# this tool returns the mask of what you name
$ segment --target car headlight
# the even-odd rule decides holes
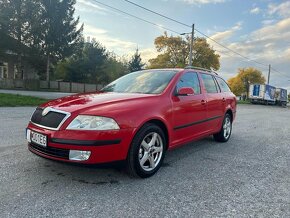
[[[111,118],[98,116],[82,115],[78,115],[68,126],[66,129],[73,130],[115,130],[120,129],[118,125],[115,120]]]

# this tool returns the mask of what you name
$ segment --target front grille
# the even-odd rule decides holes
[[[32,149],[37,151],[43,154],[44,154],[55,157],[59,158],[68,159],[69,159],[69,150],[65,149],[56,148],[50,147],[45,147],[38,145],[34,143],[30,143],[29,145]]]
[[[60,124],[66,116],[66,115],[67,114],[54,111],[52,111],[48,112],[45,116],[42,116],[42,113],[43,109],[41,108],[37,108],[31,118],[31,121],[36,124],[46,127],[53,128],[58,128]]]

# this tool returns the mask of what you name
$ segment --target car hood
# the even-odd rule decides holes
[[[151,97],[155,95],[148,94],[128,93],[89,93],[87,94],[80,94],[68,96],[47,102],[47,103],[41,105],[42,108],[49,107],[60,110],[68,112],[74,112],[86,109],[91,109],[89,108],[93,107],[110,104],[113,103],[124,102],[124,101]]]

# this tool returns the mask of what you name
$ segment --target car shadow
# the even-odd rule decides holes
[[[84,165],[61,162],[59,162],[39,157],[36,161],[38,166],[37,173],[44,174],[46,175],[47,179],[41,183],[44,186],[57,181],[78,183],[88,185],[118,185],[124,182],[124,183],[133,182],[137,178],[132,179],[126,172],[125,167],[125,161],[111,163],[107,164],[89,165]],[[164,168],[174,168],[175,164],[184,159],[190,156],[192,156],[197,152],[203,150],[209,149],[217,144],[212,137],[208,137],[198,141],[188,143],[180,147],[173,150],[167,152],[162,166],[160,170],[163,171],[170,170],[168,169],[161,169]]]

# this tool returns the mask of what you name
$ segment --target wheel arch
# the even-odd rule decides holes
[[[233,113],[231,109],[227,109],[226,113],[224,114],[229,114],[231,118],[231,122],[233,122]]]
[[[138,127],[134,134],[134,138],[135,136],[138,132],[144,125],[149,123],[154,124],[161,128],[164,134],[166,142],[166,149],[168,149],[170,141],[170,137],[167,125],[166,126],[165,122],[160,119],[156,118],[152,118],[152,119],[147,120]]]

